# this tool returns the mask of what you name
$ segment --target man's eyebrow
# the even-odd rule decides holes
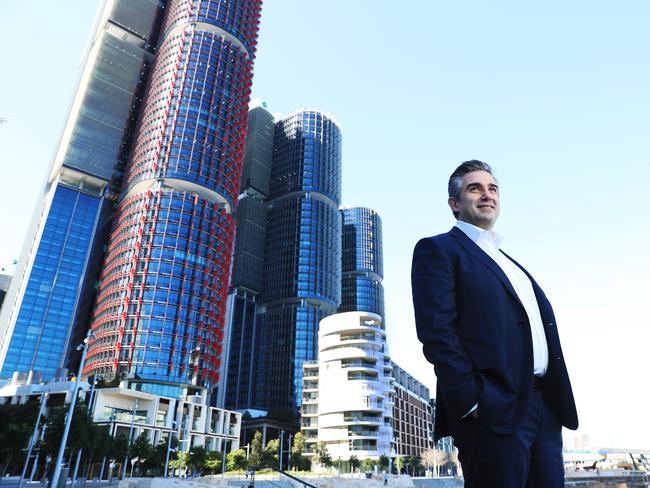
[[[471,189],[473,188],[482,186],[482,184],[477,182],[472,182],[474,183],[469,183],[466,187],[466,189]],[[498,189],[499,188],[497,184],[495,183],[490,183],[486,186],[489,188],[494,188]]]

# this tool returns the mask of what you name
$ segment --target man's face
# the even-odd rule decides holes
[[[500,209],[498,187],[492,175],[485,171],[473,171],[463,176],[462,181],[462,188],[459,200],[453,197],[449,198],[448,203],[452,210],[457,213],[457,219],[487,230],[491,230],[498,217]]]

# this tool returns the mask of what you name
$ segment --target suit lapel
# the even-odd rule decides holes
[[[497,276],[506,288],[520,305],[523,305],[520,300],[511,283],[499,265],[459,228],[453,227],[449,233],[464,249],[475,257]]]
[[[549,317],[548,309],[550,308],[550,304],[544,293],[541,288],[527,270],[515,260],[506,253],[501,251],[504,255],[518,267],[529,279],[531,283],[540,312],[541,317],[544,324],[554,320],[550,315]]]

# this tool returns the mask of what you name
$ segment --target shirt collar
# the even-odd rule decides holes
[[[459,220],[456,221],[456,226],[467,235],[470,239],[476,243],[485,243],[497,249],[499,249],[503,240],[503,236],[493,231],[483,229],[472,224]]]

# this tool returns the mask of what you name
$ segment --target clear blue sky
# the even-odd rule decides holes
[[[553,302],[581,417],[581,430],[599,444],[650,447],[650,425],[646,418],[649,382],[650,320],[646,314],[650,265],[646,248],[650,239],[649,194],[645,192],[650,126],[650,70],[648,62],[650,4],[646,2],[460,2],[364,0],[267,0],[264,5],[252,95],[266,100],[271,111],[286,113],[306,105],[333,114],[341,122],[343,134],[343,201],[374,207],[383,217],[386,302],[389,343],[393,359],[432,389],[436,382],[414,334],[409,277],[412,246],[421,237],[444,232],[454,224],[446,203],[446,179],[460,161],[477,157],[494,165],[501,185],[502,213],[495,230],[505,235],[503,248],[528,268]],[[0,0],[3,75],[0,79],[0,116],[9,121],[0,126],[0,162],[4,184],[0,193],[0,260],[17,257],[36,197],[56,144],[78,76],[78,68],[98,2],[86,0],[12,2]]]

